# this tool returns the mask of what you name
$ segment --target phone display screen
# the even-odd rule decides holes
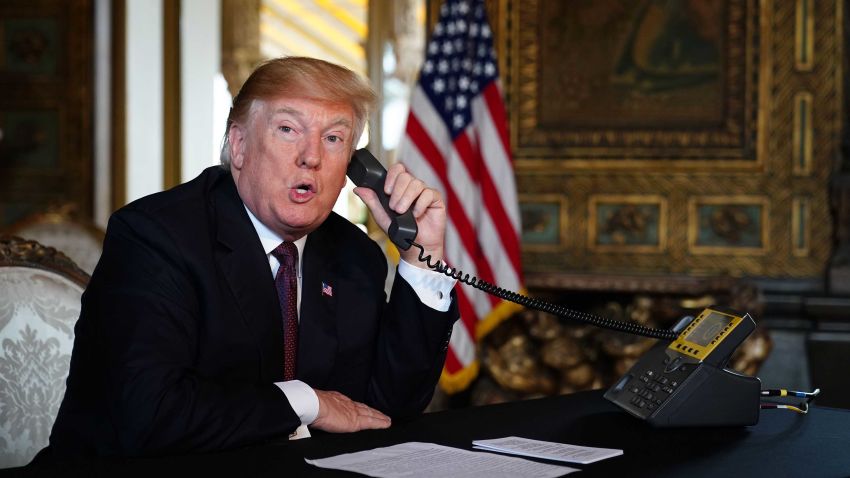
[[[732,322],[733,317],[712,311],[700,321],[692,331],[684,338],[690,342],[702,346],[706,346],[719,335],[724,328]]]

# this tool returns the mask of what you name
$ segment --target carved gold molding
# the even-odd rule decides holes
[[[222,38],[221,53],[222,71],[228,85],[228,89],[232,96],[236,95],[241,86],[256,66],[261,60],[259,44],[259,24],[261,0],[222,0]]]
[[[0,235],[0,267],[8,266],[31,267],[57,273],[85,288],[89,280],[88,274],[82,270],[69,258],[61,252],[52,247],[45,246],[37,242],[14,236],[8,236]]]

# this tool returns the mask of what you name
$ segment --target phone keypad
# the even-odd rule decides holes
[[[676,388],[680,384],[679,380],[672,380],[662,373],[651,370],[646,370],[641,375],[634,379],[627,385],[627,389],[634,395],[629,402],[637,408],[645,409],[650,413],[662,405],[667,398],[672,395]]]

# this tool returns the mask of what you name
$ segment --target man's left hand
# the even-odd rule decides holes
[[[443,256],[444,241],[446,224],[446,207],[438,190],[427,187],[425,183],[411,175],[401,163],[396,163],[388,169],[384,189],[389,197],[389,205],[392,210],[401,214],[413,207],[413,213],[418,229],[416,242],[423,246],[426,254],[430,254],[433,261],[441,260]],[[390,224],[390,219],[373,190],[358,186],[354,191],[364,202],[370,210],[378,226],[386,232]],[[410,264],[422,268],[427,268],[426,264],[418,260],[419,249],[414,246],[405,251],[400,251],[401,257]]]

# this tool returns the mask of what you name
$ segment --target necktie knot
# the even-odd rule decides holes
[[[281,263],[281,267],[289,268],[293,268],[297,265],[298,252],[297,248],[293,242],[283,242],[270,253]]]

